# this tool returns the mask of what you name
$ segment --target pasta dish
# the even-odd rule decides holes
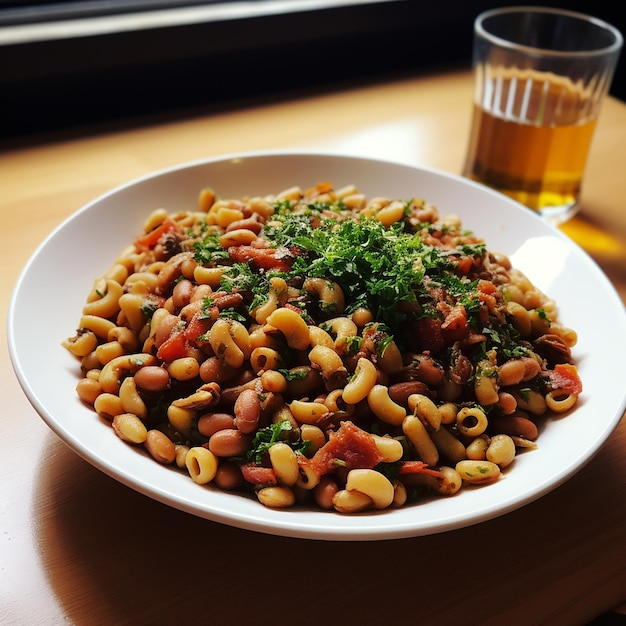
[[[583,389],[572,354],[577,333],[559,322],[555,302],[543,293],[503,254],[489,250],[484,241],[465,229],[456,215],[441,216],[437,208],[420,198],[367,197],[352,185],[336,189],[326,182],[307,189],[293,187],[273,195],[224,200],[208,187],[200,191],[196,210],[173,212],[157,208],[147,217],[142,231],[96,281],[86,298],[76,333],[62,343],[81,363],[76,393],[126,444],[142,447],[155,461],[177,467],[198,484],[254,496],[267,507],[312,506],[345,514],[398,507],[494,482],[513,468],[516,456],[537,447],[543,421],[573,409]]]

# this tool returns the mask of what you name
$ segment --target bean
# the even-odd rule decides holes
[[[210,437],[220,430],[229,429],[234,429],[235,425],[235,421],[233,416],[227,413],[214,412],[216,413],[205,413],[199,417],[197,426],[199,433],[206,437]]]
[[[93,406],[97,398],[102,392],[101,386],[97,380],[86,377],[78,381],[76,388],[77,394],[82,401],[92,406]]]
[[[260,377],[263,389],[270,392],[283,393],[287,390],[288,383],[284,375],[278,371],[274,370],[269,370],[262,373]]]
[[[528,418],[520,415],[507,415],[497,418],[493,423],[493,429],[500,433],[506,434],[510,436],[518,436],[533,441],[538,438],[538,429],[536,424]]]
[[[257,496],[260,502],[264,505],[271,508],[286,508],[292,506],[295,502],[295,496],[292,490],[288,487],[276,486],[262,488],[257,492]]]
[[[497,405],[503,414],[507,415],[512,414],[516,410],[517,406],[517,401],[513,395],[509,393],[505,392],[500,392],[498,395],[498,400]]]
[[[239,369],[229,366],[217,357],[210,357],[201,363],[199,370],[200,378],[205,382],[213,382],[222,383],[232,379]]]
[[[517,384],[522,380],[526,369],[522,359],[513,359],[502,364],[498,369],[498,381],[501,387],[504,387]]]
[[[248,449],[251,441],[251,436],[244,433],[237,429],[224,429],[217,432],[210,437],[208,444],[209,450],[219,457],[235,457],[243,455]]]
[[[167,370],[169,374],[173,379],[181,381],[191,380],[199,375],[199,362],[195,357],[188,356],[176,359],[169,364]]]
[[[492,462],[485,460],[463,460],[456,464],[455,469],[464,481],[474,484],[485,484],[494,482],[500,478],[500,469],[498,465]]]
[[[355,490],[350,491],[343,489],[345,490],[338,490],[332,500],[333,506],[339,513],[356,513],[370,509],[374,506],[372,499],[367,495]]]
[[[215,485],[221,489],[229,491],[235,490],[242,486],[243,482],[241,471],[236,463],[228,461],[221,461],[218,467],[214,480]]]
[[[487,435],[481,434],[470,442],[466,448],[466,455],[469,460],[484,460],[486,457],[486,451],[489,445],[490,439]]]
[[[443,377],[442,371],[432,358],[420,355],[416,360],[417,366],[416,377],[421,381],[428,385],[437,385],[442,381]]]
[[[168,373],[164,368],[154,365],[156,366],[146,366],[139,369],[134,376],[136,386],[146,391],[153,392],[159,392],[167,389],[170,383],[170,377]]]
[[[256,430],[259,421],[260,413],[260,401],[257,393],[252,389],[244,389],[236,400],[234,405],[235,421],[236,427],[243,433],[251,433]]]
[[[501,468],[508,466],[514,459],[516,454],[515,445],[511,437],[503,434],[499,434],[492,437],[488,449],[487,447],[486,456],[487,460],[497,464]]]
[[[535,358],[529,357],[522,357],[521,359],[524,365],[525,369],[521,382],[525,382],[530,380],[537,376],[541,371],[541,366]]]
[[[334,508],[333,503],[333,498],[339,490],[337,483],[329,476],[323,476],[313,490],[314,498],[319,507],[326,510],[330,510]]]
[[[129,413],[124,413],[114,417],[112,424],[114,430],[118,437],[124,441],[131,443],[140,444],[145,442],[147,437],[147,430],[144,424],[136,415]]]
[[[154,341],[157,348],[161,346],[165,340],[169,338],[174,328],[179,323],[179,319],[176,315],[171,314],[165,315],[161,318],[155,332]]]
[[[164,464],[169,464],[175,461],[176,457],[176,449],[174,443],[162,432],[156,429],[152,429],[147,432],[147,436],[144,445],[152,457],[157,461]]]
[[[394,384],[389,387],[389,396],[396,404],[407,405],[408,397],[414,394],[423,394],[427,389],[426,384],[420,381],[408,381]]]

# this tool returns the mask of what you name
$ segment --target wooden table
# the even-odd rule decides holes
[[[29,405],[13,374],[2,335],[0,442],[0,624],[155,624],[210,623],[220,625],[261,624],[582,624],[626,600],[626,425],[623,421],[596,457],[572,479],[548,495],[522,509],[477,526],[427,537],[381,542],[330,543],[262,535],[209,522],[169,508],[132,491],[92,468],[58,440]],[[213,114],[97,132],[0,151],[0,202],[2,206],[2,317],[4,322],[12,288],[24,264],[40,242],[57,224],[92,198],[132,178],[183,161],[241,151],[283,148],[309,148],[397,159],[460,173],[469,130],[472,81],[470,73],[459,71],[352,88]],[[626,105],[610,98],[602,113],[589,159],[581,215],[563,228],[593,255],[626,299],[626,176]]]

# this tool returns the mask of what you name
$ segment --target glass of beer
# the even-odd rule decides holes
[[[475,78],[474,108],[471,134],[464,171],[466,176],[496,189],[532,209],[553,223],[562,223],[578,211],[583,174],[601,104],[609,89],[623,40],[619,31],[606,22],[580,13],[541,7],[507,7],[483,12],[475,19],[473,59]]]

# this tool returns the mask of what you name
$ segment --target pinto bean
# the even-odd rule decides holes
[[[198,419],[197,427],[200,434],[206,437],[211,437],[218,431],[226,429],[233,429],[235,426],[235,421],[233,416],[227,413],[220,412],[204,413]]]
[[[160,366],[145,366],[137,371],[134,376],[136,386],[148,392],[157,392],[165,390],[169,386],[170,378],[168,371]]]
[[[244,389],[236,400],[234,405],[235,419],[235,425],[242,433],[250,433],[256,430],[259,421],[260,413],[260,401],[257,393],[252,389]]]
[[[176,458],[176,449],[174,443],[162,432],[156,429],[148,430],[144,445],[147,450],[154,459],[161,463],[166,464],[173,463]]]
[[[181,309],[190,302],[194,289],[193,283],[189,280],[185,279],[178,282],[174,287],[172,293],[172,302],[177,309]]]
[[[236,368],[228,366],[225,362],[217,357],[209,357],[200,364],[199,374],[201,379],[205,382],[216,382],[220,384],[231,380],[239,370]]]
[[[525,367],[524,375],[521,382],[525,382],[531,380],[541,372],[541,367],[538,361],[531,357],[521,357]]]
[[[522,359],[512,359],[499,366],[498,371],[498,381],[501,387],[504,387],[517,384],[521,381],[525,374],[526,368]]]
[[[535,423],[528,418],[520,415],[512,414],[499,417],[493,421],[491,430],[498,433],[521,437],[533,441],[538,437],[538,429]]]
[[[226,233],[235,230],[244,229],[249,230],[253,232],[258,235],[263,227],[263,223],[257,218],[259,218],[258,214],[254,213],[251,217],[233,221],[226,228]]]
[[[184,252],[171,257],[159,272],[157,279],[157,290],[159,294],[166,296],[170,295],[175,282],[181,274],[182,272],[181,266],[184,260],[192,257],[194,253],[188,252]]]
[[[155,332],[154,345],[158,348],[169,338],[173,330],[179,321],[178,317],[176,315],[170,314],[165,316],[160,320]]]
[[[208,445],[209,450],[219,457],[235,457],[243,455],[248,449],[251,441],[251,435],[246,434],[237,429],[224,429],[217,432],[212,435],[209,440]]]
[[[408,381],[392,384],[389,388],[389,395],[392,400],[398,404],[406,405],[409,396],[415,394],[423,394],[427,389],[426,384],[420,381]]]
[[[243,479],[240,468],[236,463],[228,461],[221,461],[218,467],[214,480],[215,485],[221,489],[228,491],[232,491],[237,489],[243,485]]]
[[[322,509],[329,510],[333,510],[333,496],[339,491],[339,487],[333,478],[329,476],[322,476],[318,484],[314,487],[313,492],[314,498],[316,502]]]
[[[443,375],[442,370],[432,358],[420,355],[417,359],[417,367],[416,378],[428,385],[437,385],[442,381]]]

